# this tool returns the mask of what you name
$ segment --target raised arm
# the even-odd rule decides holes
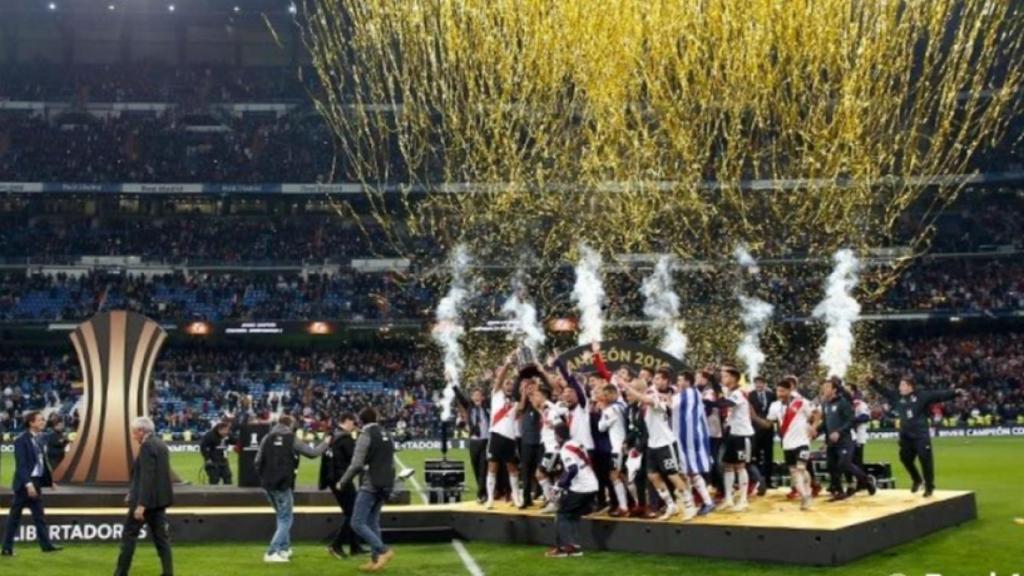
[[[937,403],[944,402],[956,399],[959,394],[958,390],[953,389],[951,390],[921,390],[918,394],[922,399],[924,403],[929,405]]]
[[[602,357],[600,345],[597,341],[591,344],[591,348],[593,355],[593,364],[599,376],[609,382],[612,380],[612,374],[608,369]]]
[[[580,406],[586,408],[587,406],[588,399],[583,388],[572,373],[568,369],[565,364],[561,359],[556,360],[556,365],[563,378],[570,387],[576,392]]]
[[[504,360],[503,364],[496,370],[492,384],[492,393],[499,391],[501,388],[509,368],[512,362],[512,354],[509,354]]]
[[[881,384],[874,378],[870,378],[868,381],[869,386],[878,394],[884,397],[889,402],[890,406],[894,405],[899,399],[899,395],[897,391],[886,387]]]

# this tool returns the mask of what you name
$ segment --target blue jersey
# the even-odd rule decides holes
[[[709,427],[701,393],[693,387],[688,387],[674,396],[672,404],[673,418],[673,426],[679,440],[683,470],[689,474],[702,474],[710,472],[711,468]]]

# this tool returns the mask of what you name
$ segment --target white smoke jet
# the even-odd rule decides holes
[[[743,336],[737,350],[738,357],[743,360],[747,367],[748,378],[752,381],[759,375],[759,371],[766,358],[760,347],[760,337],[766,327],[773,312],[773,305],[755,297],[749,297],[741,295],[739,299],[742,307],[741,318],[745,328]]]
[[[444,389],[441,404],[442,413],[441,417],[443,421],[451,420],[451,409],[455,394],[454,387],[459,385],[465,364],[459,339],[465,331],[461,321],[462,313],[471,292],[467,274],[471,260],[465,246],[460,244],[456,246],[449,258],[449,266],[451,273],[451,282],[448,292],[440,301],[435,313],[436,322],[431,333],[433,339],[443,351],[444,372],[446,385]]]
[[[861,264],[852,251],[848,249],[840,249],[832,256],[835,266],[826,283],[825,297],[814,309],[813,316],[826,322],[826,341],[819,354],[819,363],[828,369],[828,375],[844,378],[852,361],[852,352],[855,342],[852,327],[859,317],[861,306],[851,294],[857,283]]]
[[[605,291],[602,284],[601,273],[602,259],[599,253],[585,245],[580,245],[580,252],[581,256],[575,268],[575,282],[572,294],[572,298],[580,313],[580,321],[581,331],[579,335],[578,344],[583,345],[602,340],[603,326],[604,322],[602,309],[605,298]]]
[[[646,317],[652,320],[653,327],[661,332],[661,338],[660,349],[682,361],[688,348],[688,339],[679,327],[679,315],[680,299],[674,290],[672,274],[674,259],[669,255],[663,255],[659,259],[652,274],[645,279],[641,288],[645,301],[643,310]]]
[[[519,282],[515,282],[513,292],[504,303],[501,310],[502,314],[509,318],[513,321],[513,334],[518,338],[521,345],[530,349],[536,358],[539,350],[546,340],[544,332],[537,319],[537,312],[533,304],[519,295],[523,290]]]
[[[737,350],[737,355],[746,365],[748,378],[752,381],[757,377],[766,357],[760,346],[760,337],[773,313],[773,306],[759,298],[739,294],[739,299],[741,306],[741,320],[744,326],[744,333]],[[749,273],[755,275],[760,272],[756,261],[744,245],[740,245],[735,250],[733,255],[739,265]]]

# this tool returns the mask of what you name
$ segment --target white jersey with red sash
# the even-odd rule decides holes
[[[781,437],[784,450],[791,450],[810,445],[811,441],[809,421],[814,411],[813,403],[793,391],[788,403],[783,403],[778,400],[774,401],[770,407],[766,419],[779,423],[779,433]]]
[[[516,403],[511,397],[506,395],[503,390],[493,392],[491,399],[491,424],[490,428],[492,434],[498,434],[508,439],[515,440],[517,436],[518,426],[516,410]]]
[[[570,409],[566,407],[566,422],[570,430],[570,438],[581,445],[587,450],[594,450],[594,444],[591,429],[589,411],[581,404],[577,404],[575,408]]]
[[[599,484],[586,450],[582,445],[575,441],[570,440],[561,445],[560,456],[563,467],[567,471],[576,466],[577,471],[570,484],[569,490],[576,493],[589,493],[598,492]]]

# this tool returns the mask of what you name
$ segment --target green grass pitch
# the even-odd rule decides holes
[[[922,576],[926,574],[1000,576],[1024,573],[1024,526],[1013,521],[1024,516],[1024,485],[1019,474],[1024,457],[1024,441],[1017,439],[980,439],[960,438],[935,440],[939,488],[976,490],[979,506],[979,520],[883,552],[839,568],[796,567],[678,557],[588,551],[583,559],[545,560],[541,548],[473,542],[466,542],[467,550],[485,574],[621,574],[668,575],[691,574],[733,576],[745,574],[784,575],[833,574],[837,576]],[[355,574],[359,560],[337,561],[327,555],[319,542],[298,543],[292,563],[285,565],[264,565],[261,559],[265,543],[181,545],[175,547],[176,574],[190,576],[226,576]],[[111,574],[118,550],[115,544],[70,544],[61,554],[44,556],[35,547],[19,546],[17,557],[0,559],[0,574],[77,575]],[[393,574],[468,574],[459,556],[450,544],[398,546],[395,561],[386,571]],[[877,441],[868,446],[867,459],[892,461],[900,486],[907,487],[908,481],[896,457],[895,442]],[[152,546],[145,541],[137,550],[135,575],[148,576],[160,573]],[[201,461],[196,454],[175,454],[173,466],[185,479],[198,481]],[[401,463],[421,470],[424,459],[437,457],[436,453],[424,451],[399,452]],[[300,468],[300,484],[314,485],[319,463],[304,461]],[[12,460],[9,454],[4,455],[0,481],[9,486]],[[452,458],[464,458],[466,454],[453,451]]]

